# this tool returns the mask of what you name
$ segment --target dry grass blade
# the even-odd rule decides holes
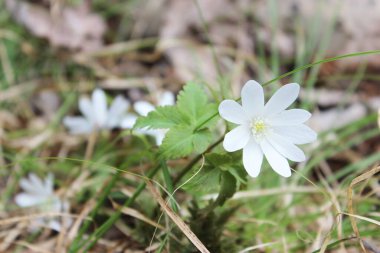
[[[370,218],[359,215],[357,215],[349,213],[342,212],[342,214],[344,214],[348,216],[363,220],[374,224],[380,226],[380,221],[375,220]]]
[[[88,201],[80,213],[78,217],[72,226],[68,234],[68,238],[69,240],[73,240],[78,232],[81,225],[88,215],[93,209],[95,207],[96,203],[94,200],[89,200],[91,201]]]
[[[39,84],[41,84],[40,80],[33,80],[27,82],[18,84],[11,87],[6,90],[3,90],[0,94],[0,101],[11,101],[11,100],[21,96],[26,93],[29,92],[30,92],[37,88]]]
[[[165,230],[165,228],[161,225],[145,216],[145,215],[136,210],[132,208],[124,207],[122,207],[116,203],[112,201],[112,204],[115,209],[117,209],[121,208],[121,212],[126,215],[131,216],[140,220],[146,223],[162,230]]]
[[[39,213],[23,216],[14,217],[0,220],[0,227],[3,226],[9,225],[15,223],[17,223],[25,221],[29,221],[34,219],[50,217],[78,217],[75,215],[68,214],[64,213],[52,212],[48,212],[46,213]]]
[[[367,251],[360,236],[360,235],[356,222],[356,218],[367,220],[367,221],[372,220],[371,222],[375,221],[374,220],[360,216],[354,214],[353,205],[353,187],[363,181],[367,180],[377,173],[380,172],[380,166],[377,166],[372,169],[353,179],[349,186],[347,194],[348,198],[348,209],[349,213],[346,214],[349,215],[352,227],[354,231],[356,236],[359,240],[360,245],[363,251],[367,253]],[[374,224],[376,224],[380,225],[378,222]]]
[[[181,230],[188,238],[199,251],[203,253],[210,253],[210,252],[190,229],[187,224],[185,224],[181,218],[176,214],[172,210],[154,187],[150,181],[146,181],[147,185],[154,198],[157,200],[161,207],[166,213]]]
[[[30,252],[43,253],[47,253],[51,252],[50,250],[46,249],[44,249],[33,244],[29,243],[25,241],[18,241],[14,243],[21,246],[22,246],[30,250],[32,251]],[[28,252],[30,251],[26,251],[24,252]]]
[[[241,253],[245,253],[256,250],[257,249],[261,249],[266,247],[269,246],[279,243],[277,242],[272,242],[268,243],[265,243],[254,246],[249,247],[244,249],[244,250],[238,252]]]

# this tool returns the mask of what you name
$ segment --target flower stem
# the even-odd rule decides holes
[[[291,71],[285,73],[264,83],[262,86],[265,86],[284,78],[293,74],[312,67],[319,64],[326,63],[342,59],[358,56],[362,56],[374,54],[380,54],[380,50],[372,50],[370,51],[366,51],[341,55],[334,57],[324,59],[308,64],[299,67]],[[211,116],[204,121],[199,125],[196,127],[194,131],[196,131],[200,129],[207,123],[218,115],[218,112],[217,112]],[[242,98],[239,98],[234,101],[238,101]]]
[[[220,139],[219,139],[214,143],[203,153],[198,155],[192,159],[189,163],[177,176],[173,181],[173,185],[177,185],[180,180],[192,169],[192,167],[200,161],[204,154],[209,152],[223,141],[224,137],[223,135]]]

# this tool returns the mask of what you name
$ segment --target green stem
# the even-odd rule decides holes
[[[370,50],[372,51],[367,51],[355,53],[347,54],[320,60],[303,66],[301,66],[289,72],[283,74],[277,77],[270,80],[261,86],[265,86],[284,78],[298,72],[309,68],[319,64],[326,63],[346,58],[348,58],[356,56],[362,56],[374,54],[380,54],[380,50]],[[218,115],[218,112],[217,112],[211,116],[204,121],[198,126],[196,127],[194,131],[196,131],[200,129],[211,120]],[[239,98],[236,100],[238,101],[241,99]]]
[[[97,213],[100,208],[103,204],[109,193],[115,184],[121,173],[119,171],[112,177],[111,181],[103,191],[102,196],[101,194],[100,199],[97,204],[93,210],[90,215],[90,219],[86,219],[84,223],[79,232],[75,238],[72,245],[74,245],[74,247],[76,247],[82,238],[83,234],[86,232],[90,225],[93,219]]]
[[[164,161],[161,163],[162,169],[162,171],[164,179],[168,192],[171,194],[174,192],[174,187],[173,182],[171,177],[167,166],[165,162]],[[176,204],[174,200],[173,201],[173,196],[170,196],[169,199],[172,209],[176,212],[178,212],[178,209]]]
[[[203,153],[198,155],[192,159],[189,163],[177,176],[173,181],[174,185],[177,185],[180,180],[191,170],[193,166],[199,162],[203,156],[204,154],[209,152],[223,141],[224,137],[222,137],[219,139],[213,144]]]
[[[79,249],[85,247],[83,251],[83,252],[87,252],[90,248],[92,248],[97,241],[104,233],[108,231],[111,226],[118,220],[122,213],[122,208],[131,206],[135,200],[141,193],[145,188],[146,184],[145,181],[141,183],[140,183],[133,195],[119,208],[117,210],[113,215],[109,217],[107,221],[100,226],[91,236],[80,245],[75,247],[75,248],[70,249],[69,252],[78,252]],[[157,166],[146,175],[147,178],[150,179],[158,172],[161,167],[161,165]]]

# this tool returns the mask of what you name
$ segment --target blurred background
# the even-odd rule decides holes
[[[97,87],[104,89],[110,96],[121,94],[133,102],[143,99],[154,102],[154,93],[168,90],[177,93],[187,81],[195,80],[211,90],[223,89],[220,94],[213,97],[218,103],[223,97],[238,98],[242,84],[251,79],[264,83],[294,69],[323,59],[340,55],[380,49],[380,2],[375,0],[323,0],[319,1],[287,0],[252,1],[248,0],[127,0],[0,0],[0,138],[1,194],[0,216],[4,219],[20,214],[13,201],[15,193],[19,191],[18,180],[32,171],[43,176],[53,170],[57,176],[56,188],[68,187],[80,173],[78,164],[61,160],[53,162],[24,160],[39,157],[84,157],[86,138],[69,135],[62,125],[62,117],[76,112],[77,98],[82,94],[89,94]],[[296,177],[289,183],[295,187],[301,185],[308,195],[300,197],[261,193],[268,197],[259,201],[259,210],[252,204],[246,207],[228,227],[234,241],[226,244],[237,246],[236,252],[250,246],[279,239],[291,242],[289,248],[265,249],[259,252],[312,252],[335,241],[354,234],[349,221],[331,235],[331,241],[327,242],[323,240],[333,226],[337,209],[343,211],[347,206],[346,190],[352,179],[376,165],[380,158],[380,141],[377,123],[377,112],[380,107],[380,54],[366,54],[323,63],[292,74],[266,87],[271,93],[282,84],[296,82],[302,84],[299,106],[314,113],[308,125],[321,134],[317,144],[307,148],[311,158],[307,163],[300,166],[315,183],[324,187],[338,200],[334,208],[323,198],[305,186],[302,178]],[[130,238],[127,244],[130,250],[121,252],[145,252],[152,234],[144,234],[142,228],[136,225],[132,229],[121,225],[118,229],[122,231],[104,238],[98,252],[115,252],[110,245],[119,245],[120,232]],[[372,176],[361,189],[357,200],[361,214],[378,220],[380,216],[378,176]],[[71,212],[78,214],[96,192],[98,184],[110,179],[108,173],[97,172],[84,183],[88,189],[77,196]],[[9,223],[6,227],[0,228],[0,251],[13,250],[16,241],[30,242],[24,231]],[[370,222],[360,224],[368,238],[366,246],[369,252],[379,252],[379,227]],[[284,181],[267,178],[248,189],[284,186]],[[109,161],[105,150],[95,151],[93,159],[117,166],[121,163],[119,158]],[[327,252],[359,252],[359,245],[350,241],[347,247],[341,245]],[[286,219],[277,213],[283,210],[275,204],[278,199],[290,205]],[[39,248],[45,248],[44,242],[57,235],[38,234]],[[305,212],[311,214],[302,221],[291,222]],[[133,147],[127,147],[124,151],[133,156]],[[17,231],[10,238],[4,231]],[[244,227],[237,225],[248,221],[253,223]],[[99,220],[110,214],[107,208]],[[238,238],[240,232],[250,231]],[[104,138],[99,146],[106,145]]]
[[[114,91],[129,92],[132,99],[139,99],[138,88],[163,88],[178,92],[185,81],[196,80],[204,82],[213,87],[217,87],[219,81],[229,85],[233,96],[238,96],[240,88],[245,81],[253,78],[263,83],[281,74],[307,64],[332,56],[378,49],[380,36],[376,25],[379,21],[380,5],[375,1],[317,1],[309,2],[288,0],[280,1],[249,1],[245,0],[216,2],[209,0],[195,1],[47,1],[32,1],[2,0],[1,5],[1,59],[0,78],[2,93],[1,98],[2,102],[22,95],[33,94],[32,101],[35,107],[41,106],[41,99],[50,99],[53,106],[41,110],[52,110],[60,104],[55,91],[65,89],[84,91],[92,90],[95,86]],[[304,86],[303,98],[308,98],[308,108],[316,104],[323,110],[339,103],[349,107],[337,114],[333,111],[321,115],[323,124],[318,119],[311,123],[318,129],[325,130],[336,124],[343,124],[365,115],[368,109],[376,109],[379,105],[377,82],[377,72],[380,57],[376,55],[358,56],[319,65],[305,71],[298,72],[286,78],[280,82],[299,82]],[[338,115],[342,120],[335,120]]]

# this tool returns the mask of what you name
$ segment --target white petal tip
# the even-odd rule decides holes
[[[300,85],[297,83],[290,83],[288,84],[287,84],[281,87],[280,89],[285,89],[289,90],[289,94],[291,94],[296,97],[297,97],[300,91]]]
[[[262,87],[259,83],[254,80],[250,80],[248,81],[247,81],[243,87],[243,89],[244,89],[250,86],[253,87],[257,88],[256,87],[262,88]]]
[[[232,152],[237,151],[235,150],[229,145],[230,144],[226,142],[226,139],[224,139],[223,144],[223,148],[228,152]]]
[[[281,176],[286,178],[290,177],[292,173],[291,174],[291,169],[289,166],[289,168],[281,170],[282,171],[275,171],[277,174]]]

